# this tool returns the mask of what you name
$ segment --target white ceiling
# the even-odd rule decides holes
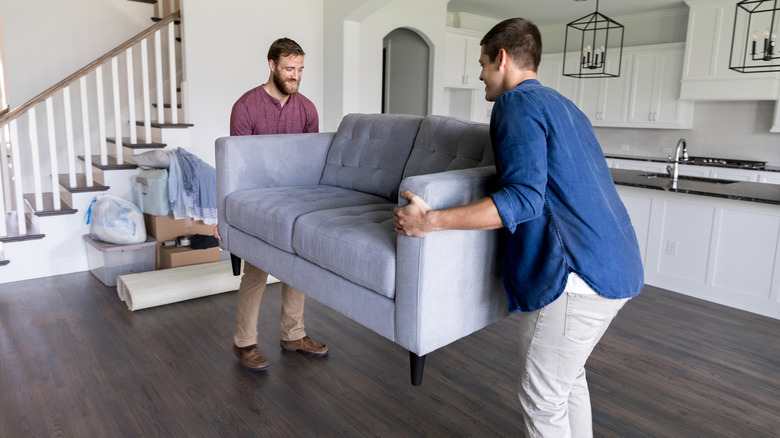
[[[450,0],[447,8],[449,12],[464,12],[499,19],[518,17],[526,18],[539,25],[567,23],[594,12],[596,8],[596,0],[577,1],[573,0]],[[600,13],[612,18],[624,15],[680,7],[684,7],[685,3],[681,0],[599,0],[598,8]]]

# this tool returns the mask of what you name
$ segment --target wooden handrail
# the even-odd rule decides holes
[[[45,91],[18,107],[0,116],[0,126],[24,114],[27,110],[44,101],[69,85],[92,71],[99,66],[105,63],[163,27],[180,18],[180,11],[177,10],[124,43],[98,58],[79,70]]]

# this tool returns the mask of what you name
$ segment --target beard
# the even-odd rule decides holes
[[[273,74],[273,81],[277,88],[282,94],[287,95],[291,95],[297,93],[299,88],[300,80],[290,79],[285,80],[285,79],[279,71],[275,70]]]

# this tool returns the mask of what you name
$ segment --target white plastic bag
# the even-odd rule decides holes
[[[131,202],[112,195],[106,194],[95,198],[89,208],[87,215],[87,224],[91,224],[91,237],[104,242],[119,244],[133,244],[146,242],[146,233],[143,215],[139,208]]]

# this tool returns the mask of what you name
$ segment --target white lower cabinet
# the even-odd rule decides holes
[[[774,205],[621,186],[616,187],[627,208],[637,235],[644,262],[646,284],[771,317],[780,319],[780,257],[776,257],[780,246],[780,208]]]

